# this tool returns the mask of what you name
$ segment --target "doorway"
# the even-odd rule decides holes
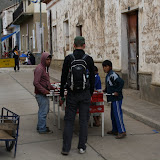
[[[128,68],[129,74],[128,72],[129,78],[129,88],[135,89],[137,90],[139,89],[138,76],[138,65],[139,67],[138,59],[139,55],[138,37],[138,11],[134,11],[127,14],[128,26]]]

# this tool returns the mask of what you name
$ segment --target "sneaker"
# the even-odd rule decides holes
[[[61,154],[66,156],[70,153],[69,152],[62,151]]]
[[[79,152],[81,154],[83,154],[87,151],[85,150],[81,148],[80,147]]]
[[[107,134],[114,135],[118,135],[118,132],[108,131]]]
[[[39,131],[39,127],[37,127],[37,131]],[[46,127],[47,130],[49,130],[49,127]]]
[[[125,137],[126,137],[126,132],[122,132],[124,133],[119,133],[118,136],[114,137],[117,139],[121,139]]]
[[[45,130],[47,131],[38,131],[40,135],[41,134],[49,134],[53,133],[53,131],[48,129]]]

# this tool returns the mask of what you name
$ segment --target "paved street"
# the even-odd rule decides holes
[[[124,122],[126,126],[127,132],[127,138],[120,140],[118,140],[111,136],[105,134],[105,137],[101,138],[101,127],[89,128],[89,131],[87,147],[87,151],[84,155],[80,155],[77,150],[78,136],[78,117],[76,118],[74,136],[73,135],[72,147],[71,151],[69,155],[64,157],[60,154],[62,146],[62,130],[58,130],[53,124],[52,101],[50,102],[51,106],[49,115],[47,119],[48,126],[53,130],[53,134],[47,135],[42,135],[38,134],[36,130],[37,116],[38,106],[36,101],[34,97],[33,76],[33,68],[23,68],[18,72],[14,72],[13,69],[0,69],[0,108],[5,107],[20,115],[20,128],[18,144],[17,149],[17,155],[15,160],[59,160],[63,159],[78,160],[141,160],[159,160],[160,154],[159,150],[160,148],[160,134],[154,132],[154,129],[124,114]],[[13,151],[10,153],[5,150],[4,142],[0,142],[0,160],[9,160],[13,159]],[[105,105],[105,133],[111,129],[110,112],[110,107]],[[63,129],[63,117],[64,113],[62,111],[61,118],[61,124]]]

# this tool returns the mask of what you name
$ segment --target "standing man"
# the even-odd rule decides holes
[[[16,47],[13,49],[13,57],[15,60],[15,66],[14,69],[16,73],[16,66],[19,72],[19,55],[18,46],[14,46]]]
[[[112,70],[112,62],[108,60],[105,60],[102,64],[104,72],[107,73],[105,83],[106,87],[104,91],[109,94],[111,94],[107,96],[107,102],[111,102],[111,114],[112,126],[112,130],[107,132],[107,134],[113,135],[117,135],[116,138],[117,139],[121,139],[125,137],[126,137],[126,131],[125,126],[123,120],[122,102],[123,98],[122,90],[124,85],[124,83],[123,79],[120,78],[119,75]]]
[[[35,87],[35,92],[36,96],[35,96],[38,103],[39,109],[38,114],[38,118],[37,131],[41,134],[52,133],[52,130],[51,132],[47,126],[46,128],[46,118],[49,111],[49,97],[45,96],[51,92],[49,91],[54,89],[54,88],[50,83],[49,71],[49,67],[51,63],[52,58],[50,54],[43,52],[41,56],[41,62],[36,68],[34,72],[34,81],[33,83]]]
[[[66,107],[64,120],[65,122],[63,137],[63,145],[62,152],[60,152],[64,155],[68,155],[71,148],[71,144],[73,131],[74,122],[77,109],[79,109],[79,123],[80,127],[79,136],[79,143],[78,145],[79,153],[85,153],[86,149],[86,145],[88,132],[89,108],[92,94],[93,94],[94,90],[94,80],[95,82],[94,73],[94,63],[92,57],[91,57],[84,52],[85,45],[85,41],[84,37],[79,36],[74,39],[74,47],[75,49],[73,53],[65,57],[65,58],[62,71],[61,80],[61,87],[60,91],[61,101],[64,101],[64,87],[66,86],[68,93],[67,91]]]

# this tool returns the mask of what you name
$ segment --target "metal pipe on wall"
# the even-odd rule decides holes
[[[41,4],[42,0],[40,0],[40,29],[41,43],[41,53],[43,53],[43,38],[42,31],[43,33],[42,24],[42,5]]]

